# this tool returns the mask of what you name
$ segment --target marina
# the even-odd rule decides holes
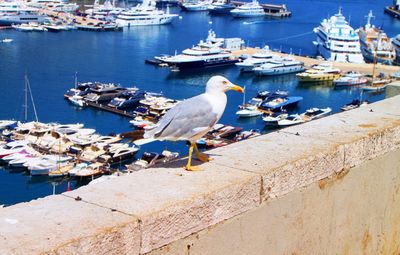
[[[303,98],[297,105],[280,114],[279,118],[284,119],[284,115],[304,114],[311,109],[331,109],[330,114],[340,112],[341,108],[357,99],[349,108],[355,107],[366,101],[374,102],[385,98],[385,90],[360,92],[362,85],[346,86],[334,86],[333,81],[301,82],[295,73],[270,76],[260,76],[251,71],[244,71],[234,63],[242,63],[253,54],[269,48],[269,53],[281,58],[290,58],[303,63],[306,70],[314,65],[324,63],[317,55],[313,30],[325,18],[339,11],[336,3],[325,3],[325,14],[313,10],[309,15],[314,17],[304,22],[308,16],[296,15],[304,12],[304,6],[294,1],[285,1],[294,15],[286,19],[263,18],[259,19],[235,19],[229,15],[210,15],[206,12],[181,12],[179,7],[169,7],[169,12],[178,16],[167,26],[140,26],[120,28],[114,33],[95,33],[78,29],[68,32],[49,33],[55,22],[43,26],[49,31],[24,33],[11,29],[2,30],[2,39],[12,39],[10,43],[0,44],[2,53],[0,77],[6,93],[0,97],[1,119],[21,120],[23,91],[22,87],[24,72],[28,73],[40,121],[44,123],[84,123],[87,128],[96,130],[96,134],[125,134],[137,128],[129,121],[134,121],[139,129],[155,123],[148,120],[147,112],[140,121],[132,109],[109,106],[123,104],[125,98],[115,95],[101,102],[76,97],[71,100],[62,100],[62,95],[74,85],[74,73],[78,72],[80,81],[120,82],[126,90],[132,84],[145,91],[161,93],[164,97],[179,101],[203,92],[205,84],[210,77],[221,74],[237,84],[246,88],[245,100],[241,95],[229,93],[227,106],[221,121],[225,125],[227,134],[238,135],[251,138],[260,133],[267,133],[277,128],[273,125],[267,125],[263,119],[276,113],[257,112],[257,117],[237,117],[238,107],[260,91],[286,90],[290,96]],[[144,60],[167,54],[172,57],[199,44],[200,40],[206,41],[211,29],[217,38],[237,38],[241,39],[240,48],[229,50],[229,54],[236,62],[228,65],[176,71],[144,64]],[[12,204],[52,194],[54,185],[56,193],[67,191],[68,181],[72,190],[82,184],[75,178],[66,178],[70,167],[66,165],[49,175],[64,177],[57,180],[48,176],[32,176],[26,172],[16,174],[7,167],[0,171],[2,186],[6,188],[11,184],[20,183],[13,188],[16,197],[2,196],[0,204]],[[354,12],[355,4],[343,4],[343,12],[347,18],[351,13],[350,24],[354,29],[367,22],[365,17],[371,9],[376,17],[372,22],[377,25],[385,21],[384,31],[388,38],[395,38],[398,33],[396,20],[382,13],[381,6],[366,4],[360,11]],[[176,152],[185,157],[187,152],[185,143],[156,142],[144,145],[132,156],[133,161],[140,160],[145,154],[150,152],[161,155],[164,150]],[[350,71],[356,71],[370,79],[372,75],[373,64],[355,64],[333,62],[331,68],[339,68],[341,77]],[[76,21],[95,29],[105,23],[100,17],[94,18],[75,16]],[[376,68],[377,78],[381,72],[388,78],[400,71],[398,67],[377,63]],[[230,141],[208,137],[198,143],[208,149],[231,143]],[[45,14],[59,20],[70,20],[70,14],[41,10]],[[91,171],[81,172],[82,175],[98,174],[100,167],[93,164]],[[123,169],[127,163],[116,163],[115,169]],[[89,159],[93,152],[83,155]],[[306,1],[306,6],[310,7],[311,3]],[[15,165],[21,164],[15,160]],[[102,159],[108,161],[107,156]]]

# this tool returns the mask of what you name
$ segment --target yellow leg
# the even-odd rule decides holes
[[[185,170],[190,171],[194,171],[201,170],[197,167],[193,166],[191,166],[191,162],[193,151],[194,146],[195,148],[195,144],[191,143],[190,147],[189,148],[189,152],[187,166],[186,164]]]
[[[205,162],[209,162],[211,159],[208,155],[200,152],[197,146],[198,145],[194,143],[194,145],[196,156],[200,161]]]

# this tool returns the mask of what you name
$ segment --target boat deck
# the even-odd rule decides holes
[[[120,115],[131,118],[134,118],[135,116],[136,115],[132,113],[127,111],[122,110],[107,106],[108,105],[101,104],[96,102],[86,101],[85,100],[85,104],[87,104],[87,105],[97,109],[106,111]]]
[[[263,7],[266,14],[266,15],[270,16],[279,17],[287,17],[291,16],[291,11],[288,10],[286,5],[282,4],[283,5],[271,4],[259,4]],[[240,6],[246,3],[247,2],[236,1],[232,1],[230,2],[236,6]]]

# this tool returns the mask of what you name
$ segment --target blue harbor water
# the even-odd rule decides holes
[[[234,19],[229,16],[211,16],[206,13],[190,13],[180,12],[179,8],[171,8],[171,12],[178,13],[182,18],[174,21],[171,25],[139,27],[119,32],[102,32],[75,31],[56,33],[26,33],[9,30],[0,31],[0,39],[12,38],[15,42],[0,44],[0,119],[23,119],[24,74],[28,74],[40,122],[84,123],[86,127],[94,128],[101,134],[118,133],[132,130],[128,118],[90,108],[78,109],[63,99],[63,93],[74,85],[74,73],[78,71],[78,81],[95,81],[119,83],[123,86],[135,86],[148,91],[163,92],[165,96],[176,99],[184,99],[203,92],[207,81],[212,75],[222,74],[235,83],[246,87],[246,95],[248,99],[261,90],[288,90],[290,94],[305,97],[295,111],[302,112],[311,107],[331,107],[337,113],[341,106],[359,96],[360,92],[358,88],[336,90],[328,84],[306,85],[298,83],[295,75],[288,75],[266,78],[260,78],[247,74],[241,74],[236,67],[189,72],[172,73],[167,69],[145,64],[144,60],[163,53],[173,54],[191,46],[206,38],[208,29],[213,29],[219,37],[242,37],[247,45],[261,47],[267,44],[272,48],[304,55],[316,55],[316,50],[312,42],[316,38],[312,31],[323,19],[335,14],[341,5],[343,12],[354,28],[365,24],[368,11],[373,10],[375,17],[374,24],[383,27],[390,38],[400,33],[400,21],[383,13],[383,7],[392,3],[392,1],[362,0],[335,1],[325,0],[283,0],[271,0],[270,3],[285,3],[293,13],[292,17],[283,19],[269,18],[255,19]],[[67,190],[67,180],[53,182],[44,177],[31,177],[23,173],[0,168],[0,204],[8,205],[53,194],[53,184],[56,194]],[[249,129],[257,129],[268,132],[261,118],[238,120],[235,114],[238,105],[242,103],[243,95],[229,91],[227,108],[220,122]],[[161,151],[166,149],[186,155],[186,143],[157,142],[142,147],[142,151]],[[384,93],[364,93],[364,99],[376,101],[384,98]],[[71,183],[73,189],[77,183]]]

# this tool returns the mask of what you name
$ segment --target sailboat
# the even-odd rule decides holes
[[[85,103],[83,99],[83,97],[77,94],[75,95],[74,95],[70,97],[68,97],[68,99],[71,103],[80,107],[82,107],[86,104]],[[78,85],[77,76],[77,71],[75,74],[75,88],[76,90]]]
[[[376,78],[376,65],[377,61],[376,54],[377,50],[375,49],[374,53],[374,57],[372,75],[372,79],[369,84],[369,85],[362,86],[361,89],[365,91],[381,91],[385,89],[390,81],[392,80],[388,79],[383,78],[385,77]]]

